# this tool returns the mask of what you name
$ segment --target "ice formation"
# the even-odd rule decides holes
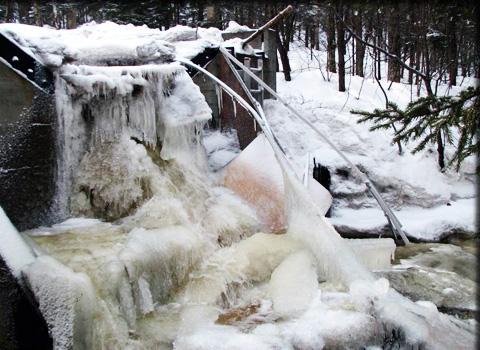
[[[453,321],[428,304],[410,302],[391,289],[387,280],[375,277],[369,270],[387,267],[393,252],[392,241],[386,240],[375,244],[373,253],[359,243],[345,242],[323,216],[332,198],[322,196],[323,201],[313,200],[309,191],[276,153],[278,149],[263,147],[265,157],[252,161],[277,170],[270,181],[258,181],[256,190],[273,181],[272,193],[280,189],[286,198],[276,197],[288,214],[280,221],[287,234],[262,233],[271,230],[260,210],[265,203],[255,206],[255,194],[241,197],[214,182],[208,171],[202,140],[203,125],[211,113],[202,95],[180,65],[168,62],[173,56],[171,43],[184,57],[217,40],[218,31],[178,27],[164,33],[144,27],[122,26],[107,23],[82,27],[67,34],[43,28],[37,33],[17,25],[2,25],[0,29],[46,63],[56,68],[56,96],[62,158],[59,167],[59,208],[66,208],[69,196],[75,212],[96,217],[105,212],[112,224],[94,220],[71,220],[51,228],[40,228],[30,233],[32,238],[46,254],[34,260],[22,259],[16,263],[36,297],[58,349],[237,349],[358,348],[362,346],[379,346],[393,334],[401,334],[390,341],[395,345],[435,348],[468,348],[472,342],[472,331],[460,321]],[[16,240],[16,233],[2,215],[1,222]],[[112,40],[105,51],[95,52],[106,39]],[[91,37],[91,46],[74,39]],[[257,140],[267,146],[268,135]],[[123,62],[137,65],[106,66]]]
[[[82,187],[88,198],[92,192],[102,192],[104,204],[113,204],[108,197],[121,195],[107,183],[101,188],[96,188],[101,184],[88,184],[88,177],[84,177],[85,170],[93,172],[89,167],[92,159],[99,164],[96,172],[119,171],[126,174],[123,179],[140,183],[146,177],[140,174],[143,166],[134,162],[129,164],[130,160],[123,152],[128,148],[133,161],[138,158],[132,153],[137,147],[123,143],[123,148],[106,144],[129,136],[153,149],[160,147],[162,158],[166,160],[174,158],[180,161],[195,162],[202,156],[203,151],[199,136],[205,122],[210,118],[211,112],[197,86],[193,84],[183,67],[175,63],[167,63],[158,65],[99,67],[66,65],[61,68],[56,79],[56,99],[59,130],[59,145],[61,157],[58,169],[58,197],[60,201],[59,207],[67,208],[65,201],[71,190],[75,172],[80,168],[76,187]],[[133,199],[126,199],[121,208],[113,213],[113,219],[128,213],[130,206],[138,207],[139,202]],[[111,167],[94,157],[101,157],[101,149],[109,153],[108,146],[113,155]],[[149,192],[148,184],[143,183],[143,192]],[[144,193],[136,195],[145,199],[149,197]],[[110,174],[105,173],[105,182]],[[81,208],[78,213],[86,213]]]

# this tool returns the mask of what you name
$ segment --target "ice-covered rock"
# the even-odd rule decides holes
[[[143,145],[139,144],[125,136],[117,143],[109,142],[98,145],[85,155],[80,163],[78,171],[75,177],[74,189],[70,201],[71,212],[75,215],[100,218],[112,221],[131,214],[153,195],[153,191],[151,187],[151,175],[154,170],[154,166]]]
[[[93,321],[96,310],[96,301],[94,289],[88,276],[82,273],[76,273],[50,256],[43,256],[36,259],[24,272],[28,285],[38,302],[41,311],[48,325],[50,333],[54,341],[54,348],[59,350],[78,349],[91,349],[94,345],[94,326]]]
[[[154,304],[165,304],[173,295],[174,291],[185,283],[189,274],[202,255],[202,243],[199,236],[183,227],[172,226],[167,228],[154,230],[134,229],[129,235],[126,243],[120,254],[120,259],[125,265],[129,280],[133,287],[133,292],[140,314],[146,314],[153,311]]]
[[[276,313],[284,317],[293,317],[308,308],[318,291],[318,280],[314,258],[308,251],[300,251],[289,256],[273,271],[269,284],[269,288],[273,303],[273,308]]]

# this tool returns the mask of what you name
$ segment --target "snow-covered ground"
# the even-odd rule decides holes
[[[473,233],[475,229],[476,178],[475,173],[476,160],[472,157],[466,160],[458,173],[452,169],[442,172],[438,169],[435,144],[416,154],[410,154],[415,144],[403,145],[403,154],[399,155],[397,145],[391,143],[393,131],[368,131],[372,124],[356,124],[359,117],[350,113],[353,109],[371,111],[385,106],[385,98],[378,84],[371,76],[371,72],[366,71],[366,78],[346,75],[347,92],[338,92],[338,74],[329,73],[329,82],[325,70],[325,58],[323,53],[315,51],[311,61],[310,52],[297,42],[293,46],[289,54],[292,68],[292,81],[286,82],[282,73],[277,73],[277,87],[280,95],[306,118],[313,123],[354,163],[367,174],[379,189],[387,202],[398,216],[408,236],[420,240],[438,240],[455,231]],[[328,167],[332,178],[331,190],[334,200],[331,222],[344,231],[357,231],[366,234],[379,234],[388,222],[363,182],[354,176],[345,161],[307,126],[290,113],[281,103],[268,99],[265,103],[265,111],[273,129],[293,162],[299,170],[303,168],[309,154],[311,166],[315,157],[316,162]],[[417,87],[402,83],[392,83],[382,80],[382,84],[388,95],[389,100],[403,107],[416,97]],[[463,88],[476,82],[466,77],[461,87],[449,88],[441,84],[438,89],[440,94],[456,94]],[[453,155],[454,148],[447,144],[446,151],[447,159]],[[323,64],[320,70],[318,62]]]

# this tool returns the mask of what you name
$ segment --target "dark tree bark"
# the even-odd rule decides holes
[[[288,56],[288,52],[285,47],[283,43],[277,29],[276,34],[276,36],[277,46],[280,57],[282,63],[284,75],[286,81],[291,81],[291,70]]]
[[[376,69],[377,79],[381,80],[381,52],[377,49],[382,46],[382,29],[380,17],[380,15],[377,11],[377,26],[375,29],[375,47],[376,45],[375,52],[375,60],[374,65],[376,62]]]
[[[327,19],[326,31],[327,39],[327,70],[333,73],[336,73],[336,67],[335,52],[336,48],[335,25],[335,13],[333,8],[329,6],[328,10]]]
[[[310,38],[310,27],[308,24],[305,28],[305,47],[308,48],[309,48],[310,44],[309,46]]]
[[[439,133],[437,135],[437,142],[438,162],[439,166],[442,171],[445,167],[445,163],[444,146],[441,133],[439,130]]]
[[[409,61],[410,66],[415,67],[416,67],[416,59],[415,61],[416,53],[416,43],[411,43],[410,47],[409,48],[409,57],[410,63]],[[408,82],[409,84],[413,84],[413,71],[409,70],[408,73]]]
[[[344,59],[346,49],[345,40],[344,17],[344,12],[341,5],[337,7],[337,14],[341,19],[336,22],[337,34],[337,41],[338,63],[338,71],[339,91],[341,92],[346,91],[345,86],[345,57]]]
[[[359,39],[355,38],[355,45],[356,49],[355,54],[355,74],[361,77],[364,77],[364,71],[363,69],[365,53],[365,46]],[[363,37],[363,24],[362,17],[360,13],[354,16],[354,28],[353,28],[355,32],[359,37]]]
[[[14,22],[15,18],[14,8],[14,4],[12,0],[8,0],[7,3],[6,7],[5,22],[9,23],[10,22]]]
[[[398,10],[396,6],[390,10],[394,13],[390,16],[388,32],[388,40],[389,52],[396,56],[400,57],[401,53],[400,42],[400,38],[399,17]],[[389,58],[388,61],[388,80],[395,82],[400,82],[401,75],[401,71],[400,66],[395,59]]]

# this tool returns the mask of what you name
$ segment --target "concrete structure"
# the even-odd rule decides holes
[[[5,43],[0,40],[0,45],[3,50],[0,63],[0,204],[17,228],[21,230],[48,223],[49,213],[52,203],[54,189],[55,165],[55,125],[56,121],[53,97],[50,93],[53,85],[51,74],[30,56],[15,46],[5,49],[10,42]],[[14,56],[18,57],[24,55],[19,59],[8,62]],[[23,65],[15,67],[14,63],[21,61]],[[43,87],[38,84],[42,83]]]
[[[0,114],[0,204],[16,226],[21,230],[48,223],[47,217],[52,203],[54,188],[55,166],[55,135],[54,130],[55,118],[52,97],[37,89],[0,63],[0,102],[2,106]]]
[[[55,218],[49,213],[52,206],[55,181],[55,113],[52,93],[52,75],[30,56],[25,53],[0,34],[0,204],[15,225],[21,230],[48,223]],[[53,343],[44,320],[32,295],[12,274],[0,255],[0,349],[10,350],[37,349],[53,349]]]

